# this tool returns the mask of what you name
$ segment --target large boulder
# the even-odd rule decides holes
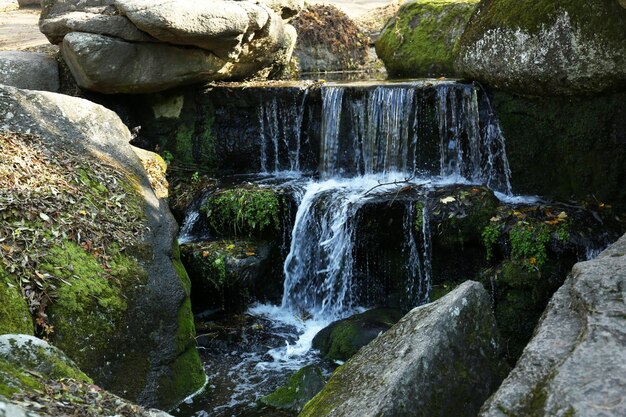
[[[310,364],[300,369],[291,376],[285,385],[280,387],[268,395],[260,399],[261,403],[278,409],[296,412],[300,412],[307,402],[313,398],[324,386],[325,380],[319,367]]]
[[[569,95],[594,93],[626,87],[626,9],[614,0],[579,1],[575,0],[547,0],[535,1],[529,4],[513,0],[492,0],[481,2],[460,41],[460,50],[456,64],[459,71],[466,77],[483,81],[493,86],[525,94],[544,95],[560,94]]]
[[[464,31],[465,27],[476,7],[478,0],[412,0],[402,4],[396,15],[386,25],[376,43],[376,52],[383,61],[388,72],[392,76],[428,76],[455,75],[454,60],[459,40]]]
[[[544,416],[626,416],[626,405],[622,399],[626,388],[626,351],[625,347],[626,327],[625,313],[626,263],[626,235],[618,241],[593,260],[576,264],[566,282],[554,295],[536,330],[533,338],[527,346],[516,366],[498,390],[486,403],[480,413],[480,417],[503,417],[513,415]]]
[[[122,399],[94,385],[92,380],[79,369],[76,364],[57,348],[38,338],[20,334],[5,334],[0,336],[0,417],[37,417],[41,415],[78,415],[84,416],[103,415],[129,415],[145,417],[172,417],[168,414],[158,410],[147,410]]]
[[[188,277],[179,261],[178,248],[173,242],[178,228],[163,199],[157,198],[140,160],[129,143],[131,134],[115,113],[88,101],[58,94],[0,87],[0,136],[0,178],[11,178],[23,187],[3,184],[1,204],[2,266],[15,283],[17,276],[36,320],[38,333],[46,335],[100,385],[128,399],[150,406],[171,407],[203,385],[205,378],[194,340],[194,324],[190,306]]]
[[[289,61],[296,38],[295,30],[268,6],[250,1],[215,0],[200,2],[189,0],[180,1],[166,0],[46,0],[40,19],[40,29],[52,43],[62,43],[63,56],[81,88],[104,93],[141,93],[162,91],[175,86],[226,79],[239,79],[251,77],[265,77]],[[271,5],[282,14],[284,10],[297,10],[296,6],[278,7],[282,2]]]
[[[344,365],[338,368],[322,391],[306,405],[299,417],[332,415],[336,417],[353,416],[475,416],[482,403],[496,388],[504,376],[506,369],[500,357],[499,337],[491,311],[489,296],[479,283],[468,281],[446,296],[436,302],[416,308],[409,313],[387,332],[365,347]]]
[[[26,89],[35,90],[40,90],[56,92],[59,90],[59,70],[57,61],[46,54],[41,53],[18,51],[0,51],[0,84]]]

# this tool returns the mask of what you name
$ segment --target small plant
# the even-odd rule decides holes
[[[198,171],[196,171],[192,174],[191,178],[191,182],[194,184],[195,184],[199,183],[200,179],[200,175]]]
[[[530,272],[539,270],[543,265],[547,259],[547,245],[550,241],[551,234],[549,228],[543,224],[531,224],[525,221],[520,221],[514,225],[509,232],[509,236],[511,244],[511,256],[513,260],[522,262],[526,269]]]
[[[171,152],[167,150],[163,150],[162,155],[163,160],[165,161],[167,165],[169,165],[173,162],[174,158],[174,156]]]
[[[424,207],[423,203],[417,203],[415,209],[415,221],[414,225],[415,229],[417,232],[421,232],[423,228],[424,220]]]
[[[202,209],[206,215],[212,228],[223,235],[228,233],[250,235],[261,233],[272,227],[279,231],[280,225],[280,198],[273,190],[259,189],[247,189],[239,188],[225,191],[210,197],[204,205]]]
[[[491,222],[484,228],[481,235],[486,251],[486,258],[488,261],[492,259],[493,255],[493,248],[500,236],[501,232],[501,224],[495,222]]]
[[[564,222],[560,224],[559,225],[556,230],[556,235],[559,241],[565,243],[569,242],[570,236],[568,229],[569,224],[567,223],[569,222]]]

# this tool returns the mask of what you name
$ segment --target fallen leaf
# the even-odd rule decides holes
[[[440,199],[440,203],[441,202],[445,204],[448,204],[457,200],[454,197],[450,196]]]

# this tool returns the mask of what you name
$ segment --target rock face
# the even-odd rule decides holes
[[[300,412],[306,403],[311,399],[324,387],[325,381],[320,369],[313,365],[309,365],[297,371],[297,372],[290,377],[286,385],[279,388],[270,394],[261,398],[260,402],[275,408],[285,410],[296,412]]]
[[[498,390],[486,403],[480,413],[480,417],[503,417],[513,415],[552,416],[626,416],[626,405],[623,400],[623,394],[626,389],[626,352],[625,346],[626,325],[625,314],[626,262],[626,235],[594,260],[576,264],[570,276],[562,287],[554,295],[536,330],[534,337],[525,349],[517,365]]]
[[[140,93],[161,91],[174,86],[227,79],[240,79],[253,76],[262,77],[289,61],[296,38],[295,30],[282,19],[280,13],[291,17],[298,9],[298,2],[272,2],[271,7],[247,1],[214,0],[201,2],[189,0],[180,1],[166,0],[157,1],[145,0],[46,0],[40,20],[40,29],[52,43],[62,43],[63,55],[81,88],[104,93]]]
[[[469,23],[460,43],[460,50],[456,64],[458,69],[464,76],[486,82],[496,87],[525,94],[542,95],[560,94],[565,95],[596,93],[626,86],[626,32],[626,10],[616,1],[585,1],[565,0],[553,1],[545,0],[533,2],[531,6],[512,0],[492,0],[482,2]]]
[[[455,75],[454,60],[459,40],[479,0],[412,0],[402,4],[396,15],[388,22],[376,44],[376,52],[383,61],[388,72],[392,76],[428,76]]]
[[[367,61],[368,53],[367,36],[362,33],[354,22],[344,13],[332,5],[310,4],[292,22],[298,33],[298,40],[293,54],[297,58],[299,70],[303,72],[314,72],[354,70],[363,67]]]
[[[0,51],[0,84],[11,86],[24,89],[49,91],[56,92],[59,90],[59,70],[57,62],[46,54],[40,53],[17,51]]]
[[[164,201],[156,198],[141,162],[129,144],[131,134],[115,113],[88,101],[57,94],[0,87],[0,134],[8,136],[1,143],[33,149],[51,170],[57,162],[52,152],[61,151],[81,157],[74,160],[77,164],[89,162],[81,168],[76,167],[78,179],[69,178],[64,182],[82,184],[81,193],[102,205],[102,216],[96,225],[114,217],[122,221],[134,220],[137,236],[116,245],[115,240],[98,244],[101,249],[93,251],[95,234],[87,245],[84,236],[91,231],[87,227],[81,231],[82,238],[63,238],[62,233],[50,243],[41,242],[40,275],[60,278],[55,297],[45,310],[50,341],[60,348],[100,385],[144,405],[170,407],[202,386],[205,377],[195,345],[193,319],[190,306],[188,277],[180,264],[177,245],[173,245],[177,227]],[[49,222],[31,225],[33,237],[41,230],[62,227],[62,216],[74,216],[74,222],[80,223],[79,213],[66,213],[60,209],[43,217]],[[117,213],[105,202],[112,190],[120,191],[120,206],[127,209]],[[3,230],[24,221],[18,209],[12,217],[3,218]],[[119,175],[114,184],[97,179],[96,164],[101,175]],[[56,175],[70,175],[74,170],[55,170]],[[112,257],[107,261],[102,258],[102,249]],[[53,194],[48,193],[48,201],[54,201]],[[41,142],[39,149],[31,147]],[[19,166],[12,170],[19,173]]]
[[[335,372],[323,390],[306,405],[300,416],[474,416],[482,403],[498,385],[504,376],[505,368],[502,364],[498,345],[499,338],[490,306],[489,296],[479,283],[468,281],[446,296],[436,302],[414,309],[387,332],[376,339]]]

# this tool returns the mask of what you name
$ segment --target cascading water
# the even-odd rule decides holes
[[[404,260],[405,308],[428,302],[431,283],[431,250],[428,195],[429,189],[457,182],[482,183],[508,196],[511,191],[503,138],[495,117],[480,118],[481,103],[473,86],[449,82],[431,84],[420,83],[359,88],[328,86],[321,89],[321,123],[319,145],[319,180],[302,180],[294,195],[298,205],[284,266],[284,288],[281,306],[256,305],[248,313],[264,319],[270,332],[283,338],[284,344],[263,352],[241,353],[238,364],[227,371],[227,378],[235,385],[229,395],[229,404],[207,415],[223,416],[259,397],[273,375],[284,375],[284,370],[294,370],[316,359],[310,347],[313,336],[332,321],[343,318],[367,306],[368,297],[360,290],[354,256],[357,239],[357,214],[367,202],[391,195],[403,185],[421,189],[419,201],[407,201],[404,208],[403,234],[398,235]],[[313,95],[304,90],[286,100],[264,94],[258,108],[259,146],[261,171],[265,174],[293,171],[300,176],[300,145],[307,102]]]

